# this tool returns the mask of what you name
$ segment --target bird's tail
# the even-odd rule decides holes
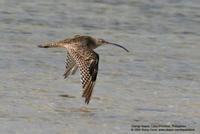
[[[38,47],[43,48],[47,48],[60,47],[64,47],[62,43],[58,42],[50,42],[48,43],[47,43],[43,45],[38,45]]]

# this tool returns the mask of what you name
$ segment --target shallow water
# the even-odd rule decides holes
[[[58,1],[52,0],[35,1],[29,0],[0,0],[0,48],[0,132],[3,134],[72,134],[85,133],[92,134],[95,132],[100,134],[105,133],[122,133],[127,134],[131,133],[131,125],[156,124],[172,124],[185,125],[190,128],[194,128],[196,133],[199,133],[200,119],[200,48],[200,27],[200,4],[199,0],[167,0],[163,1],[157,0],[83,0],[62,0]],[[63,79],[65,54],[65,50],[57,49],[39,49],[36,45],[52,40],[57,40],[72,36],[75,34],[85,34],[103,38],[107,40],[121,44],[129,49],[131,53],[128,53],[112,46],[105,46],[97,49],[96,52],[100,54],[100,67],[98,77],[92,99],[89,105],[84,105],[84,100],[81,96],[81,91],[79,74],[70,77],[66,80]]]

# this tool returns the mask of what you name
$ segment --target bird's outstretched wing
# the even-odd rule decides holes
[[[77,66],[75,60],[71,57],[69,53],[67,51],[67,56],[65,61],[65,65],[66,69],[64,74],[63,75],[65,79],[71,74],[74,74],[76,72],[77,68]]]
[[[82,96],[83,97],[85,97],[85,103],[88,104],[90,100],[95,83],[97,76],[98,71],[99,55],[92,50],[82,46],[83,47],[81,47],[77,49],[69,49],[69,52],[71,56],[72,56],[79,68],[81,76],[82,87],[84,90]]]

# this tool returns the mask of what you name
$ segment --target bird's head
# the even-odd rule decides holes
[[[127,52],[129,52],[129,50],[122,46],[118,44],[109,42],[104,40],[105,39],[96,39],[96,42],[97,46],[105,45],[108,44],[113,45],[119,47],[123,49]]]

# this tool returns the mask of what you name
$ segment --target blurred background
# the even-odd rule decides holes
[[[5,134],[77,134],[84,133],[91,134],[95,133],[100,134],[108,133],[112,134],[119,133],[127,134],[131,133],[131,125],[171,124],[184,125],[190,128],[195,128],[197,133],[199,132],[200,118],[200,31],[200,0],[102,0],[15,0],[0,0],[0,114],[0,133]],[[62,75],[65,69],[64,61],[66,56],[65,50],[59,49],[40,49],[36,46],[47,41],[58,40],[73,36],[79,34],[89,35],[120,44],[129,49],[131,53],[127,53],[122,50],[112,46],[104,46],[95,50],[100,56],[99,72],[92,99],[89,105],[84,104],[84,100],[81,96],[81,89],[79,72],[65,80]],[[59,97],[64,94],[72,97]]]

